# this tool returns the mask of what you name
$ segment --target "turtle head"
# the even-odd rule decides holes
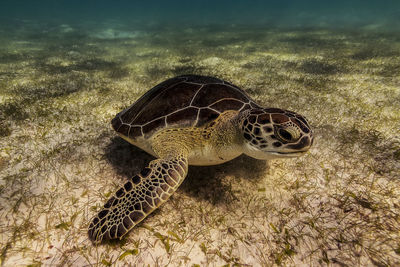
[[[313,142],[313,136],[311,128],[304,117],[296,113],[290,111],[274,108],[268,108],[264,109],[253,109],[245,111],[242,115],[241,120],[241,129],[244,139],[244,148],[245,154],[258,159],[267,159],[279,157],[296,157],[305,153],[311,146]]]

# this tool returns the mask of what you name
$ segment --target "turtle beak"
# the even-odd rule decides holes
[[[291,158],[298,157],[303,155],[308,151],[301,151],[285,152],[269,151],[265,151],[266,153],[274,155],[274,157],[285,158]]]
[[[297,151],[293,152],[274,152],[281,157],[286,157],[290,158],[299,157],[307,153],[307,151]]]

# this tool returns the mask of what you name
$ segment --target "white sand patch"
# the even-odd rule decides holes
[[[60,31],[63,33],[69,33],[74,31],[74,30],[70,25],[66,24],[63,24],[58,27],[60,27]]]
[[[201,61],[200,60],[200,65],[204,65],[214,67],[217,65],[222,63],[222,59],[217,57],[210,57],[205,59]]]
[[[105,39],[120,39],[135,38],[140,36],[144,34],[140,31],[126,31],[118,30],[113,28],[109,28],[107,29],[92,33],[90,36],[94,38]]]

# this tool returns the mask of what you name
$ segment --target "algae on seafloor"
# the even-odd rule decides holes
[[[144,27],[134,32],[129,29],[118,30],[111,25],[99,25],[92,29],[63,25],[47,31],[36,31],[40,26],[21,24],[16,25],[17,30],[4,29],[0,44],[0,228],[1,262],[5,265],[53,264],[82,265],[94,264],[207,265],[313,265],[320,264],[393,266],[400,264],[399,246],[400,152],[400,89],[400,34],[395,32],[387,33],[368,30],[276,28],[272,26],[186,27]],[[223,165],[190,168],[188,177],[170,200],[131,232],[123,241],[95,248],[87,239],[87,223],[108,196],[128,177],[138,171],[153,158],[123,141],[112,132],[108,124],[115,114],[129,105],[155,84],[170,77],[188,73],[217,76],[242,87],[260,104],[294,110],[309,118],[316,135],[315,146],[307,156],[291,160],[258,161],[243,156]]]

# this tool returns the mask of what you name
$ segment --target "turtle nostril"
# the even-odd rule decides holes
[[[279,136],[288,141],[292,140],[292,134],[286,130],[284,129],[279,129],[278,134],[279,132]]]

